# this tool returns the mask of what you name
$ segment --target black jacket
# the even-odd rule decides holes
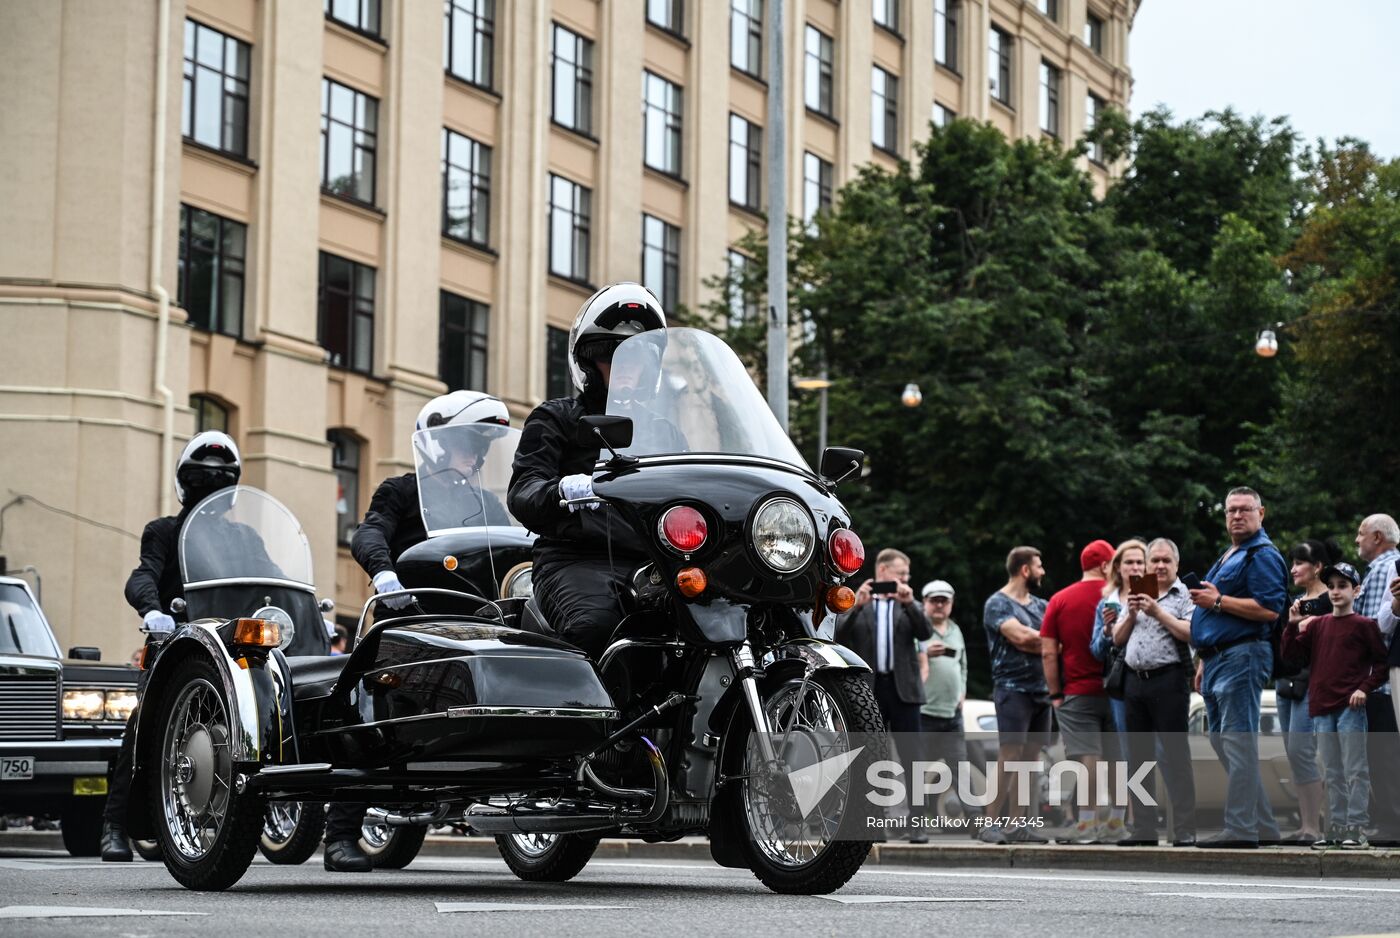
[[[582,418],[590,412],[578,398],[562,398],[541,403],[525,421],[514,461],[508,496],[509,510],[522,524],[539,535],[534,548],[534,561],[537,565],[608,559],[611,540],[611,556],[616,562],[638,564],[648,556],[643,542],[612,506],[604,505],[595,510],[584,508],[572,513],[560,504],[559,484],[564,476],[592,473],[600,452],[598,446],[580,446],[574,442],[574,434]]]
[[[191,504],[175,516],[162,517],[149,522],[142,532],[139,564],[129,575],[124,592],[126,600],[142,618],[151,611],[159,611],[182,621],[183,616],[174,616],[169,607],[175,598],[183,598],[183,581],[178,560],[178,538]]]
[[[352,537],[351,550],[353,557],[371,578],[383,571],[392,571],[400,555],[409,548],[425,540],[427,536],[421,513],[416,476],[413,472],[385,479],[377,488],[364,518]]]
[[[923,641],[932,637],[932,629],[919,602],[915,601],[907,605],[896,603],[893,620],[893,652],[892,672],[899,698],[906,704],[924,703],[924,695],[919,670],[915,640]],[[838,618],[835,631],[835,639],[855,652],[874,669],[877,661],[875,642],[876,623],[875,616],[876,601],[872,600],[856,610]]]

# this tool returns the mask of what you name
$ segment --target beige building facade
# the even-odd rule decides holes
[[[769,16],[761,0],[11,0],[0,8],[0,540],[7,567],[37,570],[47,611],[65,644],[100,644],[107,658],[124,658],[139,642],[136,616],[119,598],[146,521],[174,510],[173,457],[199,427],[227,428],[244,452],[244,478],[288,503],[310,537],[320,589],[344,616],[356,615],[369,587],[343,544],[381,478],[411,469],[410,436],[419,407],[447,387],[478,387],[503,398],[520,421],[539,400],[568,389],[564,353],[568,325],[597,284],[641,279],[671,307],[710,301],[705,282],[739,261],[729,246],[764,220]],[[785,0],[788,208],[795,217],[819,210],[862,165],[908,158],[930,123],[959,115],[992,122],[1010,136],[1077,140],[1099,104],[1128,105],[1128,37],[1136,0]],[[1104,186],[1112,168],[1086,163]]]

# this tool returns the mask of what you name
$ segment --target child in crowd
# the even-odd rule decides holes
[[[1288,625],[1282,636],[1282,655],[1309,660],[1311,669],[1308,687],[1308,704],[1324,765],[1328,792],[1330,831],[1313,845],[1317,850],[1337,845],[1344,849],[1365,849],[1370,789],[1366,744],[1368,694],[1386,682],[1386,650],[1376,620],[1353,613],[1353,605],[1360,592],[1361,576],[1351,564],[1337,563],[1323,569],[1321,579],[1326,584],[1333,609],[1332,614],[1304,618],[1296,602],[1290,610]]]

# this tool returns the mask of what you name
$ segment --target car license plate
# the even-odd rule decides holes
[[[6,757],[0,758],[0,780],[32,780],[34,767],[34,757],[30,756]]]

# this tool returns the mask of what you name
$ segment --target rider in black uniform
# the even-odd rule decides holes
[[[613,352],[626,339],[643,332],[665,328],[665,314],[654,296],[641,285],[623,282],[603,288],[583,305],[570,332],[570,365],[577,393],[574,397],[545,401],[527,418],[517,450],[507,499],[512,514],[539,535],[533,550],[534,597],[542,613],[561,636],[597,659],[607,646],[622,615],[622,595],[634,570],[648,558],[643,541],[611,506],[584,500],[561,508],[561,500],[588,499],[592,494],[592,474],[601,447],[578,444],[574,438],[583,417],[606,412]]]
[[[183,598],[183,579],[178,558],[178,538],[188,513],[209,495],[239,481],[241,470],[240,455],[232,439],[220,431],[207,431],[196,435],[186,446],[176,467],[175,486],[182,507],[178,515],[158,518],[147,524],[142,534],[139,565],[131,572],[125,587],[125,599],[142,617],[148,644],[164,640],[178,625],[170,611],[173,600]],[[140,705],[130,715],[109,785],[101,843],[101,854],[103,861],[130,861],[133,857],[125,832],[126,812],[130,793],[135,723]],[[143,688],[148,671],[141,671],[138,690]]]
[[[356,528],[351,545],[352,556],[371,578],[377,594],[404,590],[393,568],[402,552],[427,539],[419,498],[417,474],[413,472],[385,479],[377,489],[362,523]],[[489,441],[493,427],[509,427],[509,413],[503,402],[480,391],[458,390],[431,400],[419,413],[415,430],[465,424],[482,426],[481,440]],[[330,871],[363,872],[373,869],[371,859],[359,846],[366,804],[339,802],[329,805],[325,835],[324,867]],[[511,524],[502,505],[487,492],[480,492],[485,501],[476,505],[483,519],[464,523]],[[409,605],[411,598],[407,593],[385,599],[380,605],[397,610]],[[469,454],[443,453],[444,464],[462,465],[458,458]],[[485,452],[476,454],[478,469]]]

